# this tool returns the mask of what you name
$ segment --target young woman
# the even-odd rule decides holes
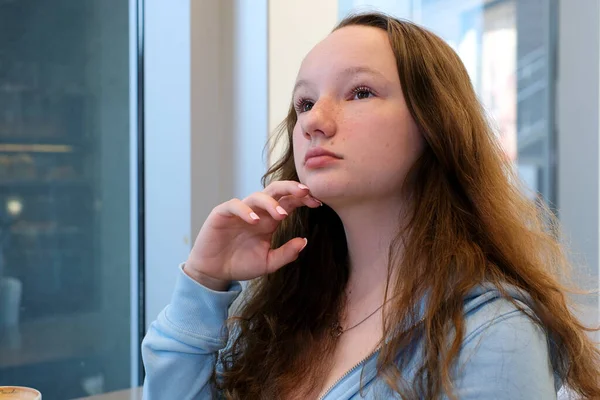
[[[600,399],[600,352],[586,336],[585,328],[571,313],[559,273],[569,265],[557,240],[555,221],[547,210],[529,202],[520,190],[480,106],[462,62],[444,41],[421,27],[380,14],[349,16],[306,56],[300,69],[289,114],[282,128],[288,151],[265,175],[266,189],[241,200],[233,199],[215,207],[202,228],[186,263],[182,267],[172,302],[153,323],[142,346],[147,375],[144,390],[146,399],[354,399],[358,398],[449,399],[552,399],[562,384],[585,399]],[[240,281],[252,280],[237,311],[227,320],[228,309],[241,291]]]

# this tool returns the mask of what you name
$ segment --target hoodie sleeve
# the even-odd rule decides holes
[[[507,400],[556,399],[557,389],[549,352],[547,334],[526,315],[506,299],[498,299],[477,310],[477,316],[467,323],[467,334],[459,358],[454,383],[455,393],[460,400]]]
[[[183,400],[200,399],[211,399],[215,397],[209,381],[213,370],[218,351],[227,345],[228,333],[225,327],[229,307],[239,295],[242,289],[239,282],[233,282],[228,291],[224,292],[213,291],[198,283],[184,273],[181,265],[171,302],[151,325],[142,343],[142,356],[146,374],[143,390],[143,400],[160,400],[179,399]]]

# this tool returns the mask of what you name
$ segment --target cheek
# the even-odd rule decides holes
[[[358,116],[349,121],[348,139],[361,155],[359,162],[370,164],[379,169],[386,166],[396,170],[410,168],[422,152],[424,141],[411,117],[402,112],[398,113],[398,107],[390,110],[381,111],[377,113],[373,112],[368,115]]]

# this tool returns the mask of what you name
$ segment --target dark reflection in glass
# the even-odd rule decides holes
[[[128,2],[113,0],[0,0],[0,385],[19,385],[35,387],[42,392],[44,399],[66,399],[130,387],[130,280],[129,143],[129,49]]]

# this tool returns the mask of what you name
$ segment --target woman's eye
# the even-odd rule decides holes
[[[372,91],[370,89],[366,88],[358,88],[354,90],[354,100],[359,100],[368,98],[374,95]]]
[[[296,107],[298,112],[301,113],[309,111],[313,108],[314,104],[313,102],[306,100],[302,100],[298,102]]]
[[[306,112],[311,110],[312,109],[314,104],[313,103],[309,101],[305,101],[302,105],[301,110],[302,112]]]

